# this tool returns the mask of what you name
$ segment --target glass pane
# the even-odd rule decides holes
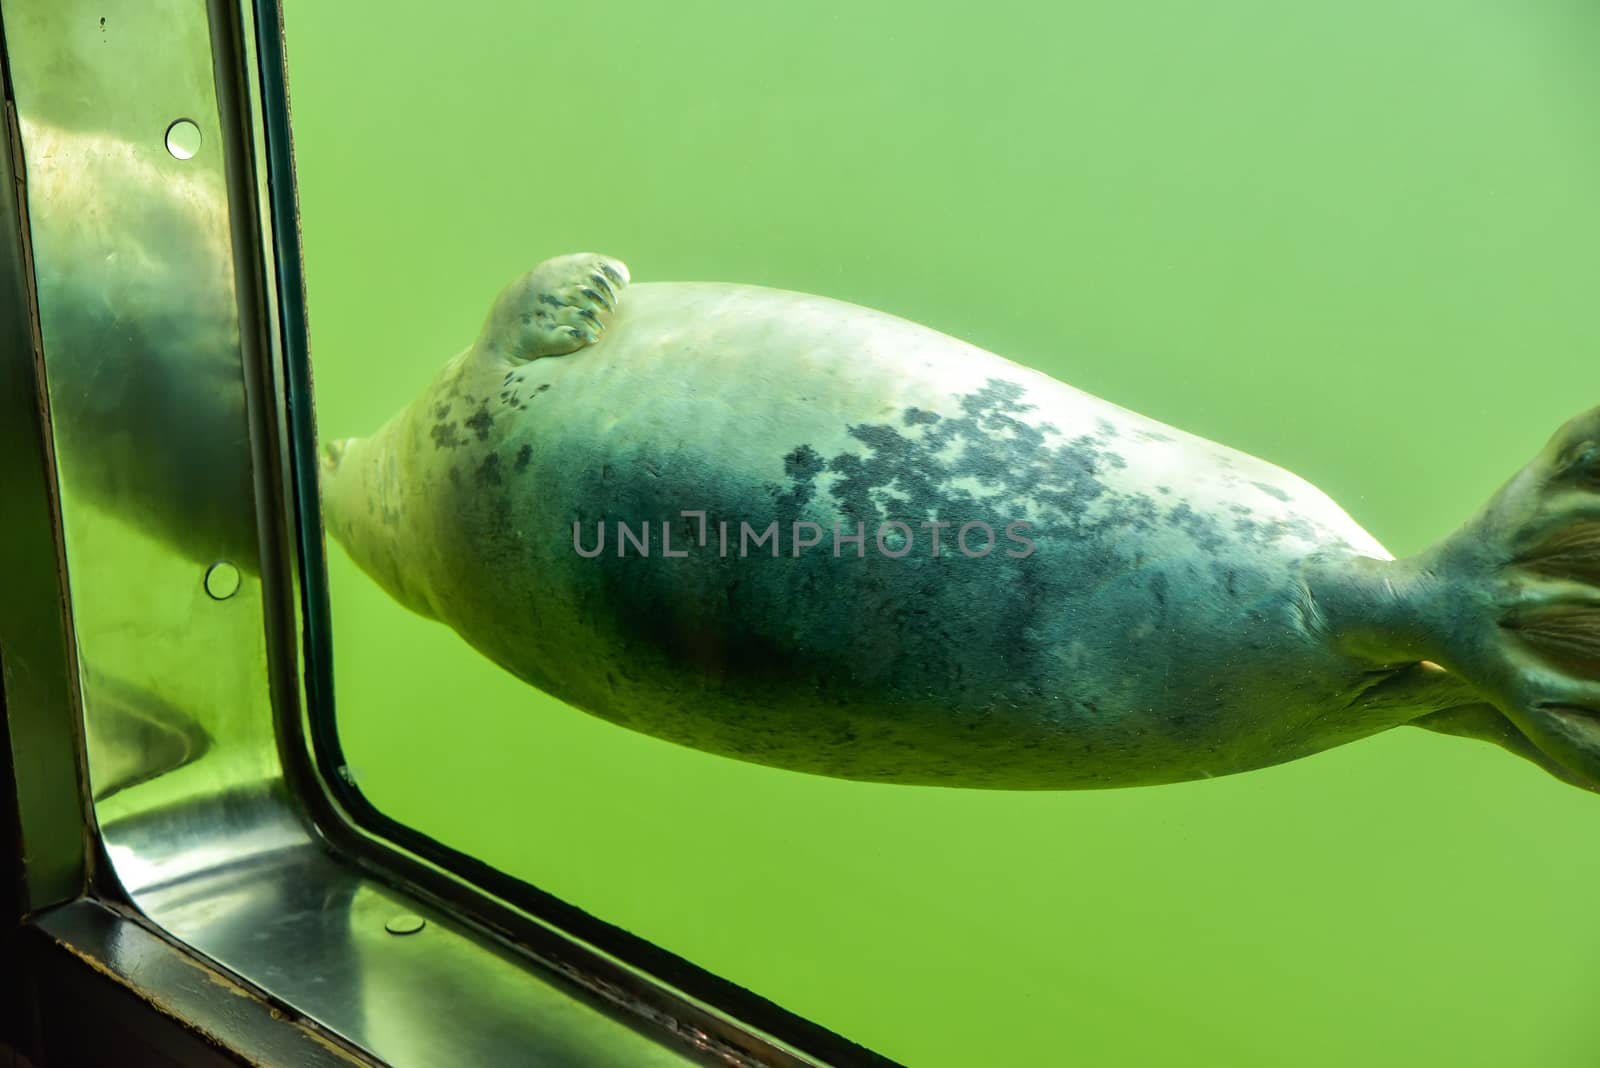
[[[1600,23],[1567,3],[1180,3],[812,4],[630,3],[559,9],[482,0],[437,6],[291,1],[286,16],[320,429],[324,441],[369,434],[423,393],[448,359],[472,345],[502,287],[547,258],[593,249],[627,263],[641,308],[666,308],[643,284],[717,280],[819,294],[922,323],[1145,416],[1282,466],[1324,491],[1398,558],[1450,537],[1570,418],[1594,404],[1592,258],[1600,233],[1600,143],[1592,136]],[[1173,569],[1166,594],[1191,614],[1117,621],[1109,586],[1059,596],[1100,610],[1084,678],[1109,690],[1147,684],[1150,664],[1174,664],[1171,703],[1142,706],[1147,765],[1108,744],[1102,766],[1080,755],[1063,779],[1193,778],[1135,790],[987,790],[843,780],[704,753],[585,715],[524,683],[442,625],[411,612],[330,542],[339,733],[355,784],[381,811],[893,1057],[916,1066],[1027,1063],[1297,1065],[1577,1063],[1594,1038],[1586,1004],[1600,937],[1577,921],[1598,875],[1595,799],[1495,746],[1411,728],[1335,746],[1322,728],[1361,696],[1331,637],[1271,638],[1245,657],[1248,616],[1193,608],[1221,575]],[[689,361],[572,394],[473,399],[528,431],[656,411],[650,432],[727,468],[766,425],[786,492],[821,470],[908,498],[915,458],[956,464],[960,446],[938,453],[923,415],[980,420],[1013,460],[954,488],[978,495],[1034,469],[1009,393],[970,388],[938,412],[838,392],[857,364],[809,358],[836,311],[800,330],[782,316],[727,383]],[[1186,531],[1196,559],[1234,566],[1265,603],[1287,605],[1282,552],[1309,491],[1270,472],[1207,504],[1200,444],[1170,439],[1170,479],[1147,473],[1152,526]],[[991,746],[980,716],[971,744],[944,734],[956,786],[999,766],[1031,768],[986,785],[1046,785],[1052,768]],[[937,760],[845,734],[815,742],[857,774],[941,776]],[[1045,435],[1054,489],[1075,457],[1098,480],[1122,452],[1091,419]],[[498,534],[441,590],[474,603],[501,603],[517,586]],[[484,495],[394,484],[412,508],[496,501],[517,459],[460,470]],[[951,641],[991,641],[1029,587],[968,596]],[[698,648],[708,706],[757,653],[735,632]],[[828,448],[787,433],[809,405],[853,412],[854,437]],[[680,640],[635,618],[638,657],[592,667],[595,693]],[[1473,573],[1430,609],[1432,636],[1492,583]],[[1208,736],[1205,716],[1224,706],[1260,714],[1247,743]],[[1014,679],[1075,648],[1024,632]],[[1349,536],[1327,602],[1360,585],[1348,552],[1383,553],[1332,519]],[[649,320],[679,340],[713,320],[689,310]],[[1163,542],[1124,511],[1116,552]],[[590,607],[641,603],[614,569]],[[412,557],[387,565],[391,584],[421,583],[433,564]],[[532,360],[528,374],[553,375],[608,350]],[[1191,520],[1200,512],[1234,523],[1209,550]],[[1426,682],[1415,700],[1471,708],[1462,692]],[[662,405],[694,374],[718,400]],[[440,435],[475,435],[468,411],[446,405]],[[1203,776],[1324,746],[1327,751],[1239,775]],[[1366,657],[1372,680],[1423,655]],[[596,429],[566,470],[603,462]],[[1371,610],[1338,617],[1400,637]],[[901,466],[862,474],[841,456]],[[885,671],[905,668],[904,649],[883,649]]]

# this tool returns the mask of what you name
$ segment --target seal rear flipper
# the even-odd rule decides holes
[[[1546,758],[1560,766],[1557,776],[1590,789],[1600,789],[1600,411],[1599,407],[1566,423],[1534,460],[1500,490],[1481,513],[1449,539],[1425,553],[1401,563],[1393,578],[1400,596],[1416,612],[1417,640],[1424,654],[1471,683]]]
[[[1487,704],[1474,704],[1455,707],[1427,714],[1411,721],[1409,725],[1420,727],[1439,733],[1489,742],[1535,764],[1550,774],[1568,783],[1588,790],[1600,792],[1600,783],[1576,773],[1568,767],[1553,759],[1537,746],[1494,706]]]
[[[619,260],[593,253],[578,253],[546,260],[507,286],[497,297],[482,330],[477,346],[480,352],[517,362],[572,353],[599,340],[615,312],[622,292],[630,280],[627,267]]]

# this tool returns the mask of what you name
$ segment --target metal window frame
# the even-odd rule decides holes
[[[8,926],[0,954],[31,987],[6,1003],[32,1005],[33,1019],[0,1019],[0,1028],[33,1049],[112,1049],[116,1034],[143,1032],[175,1063],[478,1063],[815,1065],[892,1063],[689,962],[384,817],[339,775],[339,746],[326,710],[332,697],[327,595],[315,476],[315,441],[280,14],[276,0],[176,0],[114,17],[153,20],[209,44],[209,56],[191,56],[196,122],[220,144],[234,306],[225,309],[241,387],[237,431],[248,444],[250,496],[237,502],[258,534],[248,580],[265,640],[258,691],[238,699],[271,711],[272,730],[215,731],[203,753],[131,776],[115,806],[90,790],[100,771],[90,757],[113,702],[91,665],[97,635],[73,613],[73,501],[64,488],[51,374],[70,379],[72,364],[54,349],[61,297],[40,297],[32,226],[62,233],[49,188],[29,183],[26,125],[52,45],[95,30],[81,0],[0,0],[6,116],[0,165],[13,192],[0,207],[0,703],[0,823],[14,840],[15,900],[0,896]],[[130,1025],[88,1036],[52,1023],[50,991],[70,990]],[[202,789],[160,793],[165,775],[225,764],[230,746],[242,747],[260,779],[201,774]],[[146,576],[128,575],[116,592],[138,605]],[[390,933],[399,914],[425,923],[420,937]],[[116,91],[138,97],[144,84],[132,66]],[[109,592],[85,587],[89,603]]]

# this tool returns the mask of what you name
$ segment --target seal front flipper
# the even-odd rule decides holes
[[[1334,613],[1347,621],[1366,617],[1340,634],[1346,645],[1373,660],[1432,660],[1466,682],[1537,750],[1536,755],[1483,719],[1483,709],[1417,725],[1492,740],[1545,766],[1559,765],[1558,777],[1600,792],[1600,411],[1599,407],[1573,419],[1457,533],[1418,556],[1395,562],[1367,561],[1366,606],[1350,614],[1337,607]]]
[[[479,351],[517,362],[569,354],[600,340],[629,281],[629,271],[621,261],[595,253],[579,253],[546,260],[507,286],[495,300],[478,342]]]

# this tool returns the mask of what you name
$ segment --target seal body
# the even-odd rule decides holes
[[[323,477],[330,531],[403,604],[447,624],[507,671],[576,706],[638,731],[743,760],[852,779],[1001,788],[1061,788],[1150,784],[1236,772],[1296,757],[1475,699],[1457,678],[1395,642],[1346,640],[1354,620],[1385,636],[1403,632],[1415,613],[1381,622],[1390,555],[1320,490],[1273,465],[1145,418],[950,337],[889,315],[818,297],[726,284],[604,285],[603,259],[571,257],[502,295],[481,337],[376,436],[330,447]],[[552,346],[552,309],[573,341]],[[562,271],[583,277],[558,297]]]

